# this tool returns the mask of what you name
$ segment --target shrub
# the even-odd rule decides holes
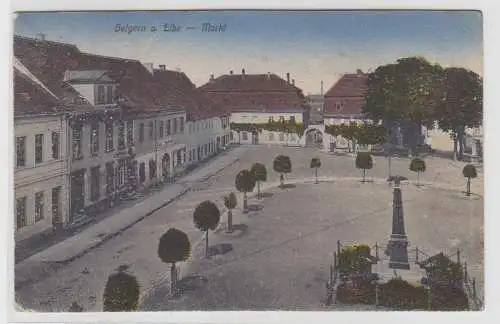
[[[116,312],[136,311],[138,307],[138,303],[140,290],[136,277],[126,273],[122,269],[117,273],[110,275],[106,284],[103,297],[103,311]]]
[[[393,308],[402,309],[427,309],[428,307],[427,291],[423,286],[410,284],[406,281],[399,278],[394,278],[380,286],[379,295],[379,301],[381,305]]]
[[[159,241],[158,250],[157,254],[162,262],[171,264],[171,293],[174,294],[176,290],[177,274],[176,267],[176,263],[187,260],[189,258],[191,249],[190,243],[187,235],[183,232],[174,228],[170,228],[165,234],[163,234]]]
[[[366,152],[359,152],[356,157],[355,164],[358,169],[362,169],[363,171],[363,184],[365,181],[366,171],[367,169],[371,169],[373,166],[373,161],[370,153]]]
[[[216,229],[220,221],[220,212],[217,206],[213,202],[206,200],[208,201],[204,201],[197,206],[193,214],[194,223],[197,228],[203,232],[206,232],[206,257],[208,257],[208,231]]]
[[[258,199],[260,199],[260,182],[262,181],[266,181],[267,179],[267,171],[265,165],[264,165],[260,163],[254,163],[250,171],[253,173],[256,183],[257,181],[258,195]]]
[[[280,173],[280,178],[281,184],[280,184],[283,189],[284,186],[284,174],[286,173],[290,173],[292,168],[291,160],[288,156],[280,155],[275,158],[275,159],[273,163],[273,167],[274,171]]]
[[[425,172],[426,168],[426,166],[425,161],[417,157],[413,159],[412,160],[409,167],[410,171],[415,172],[417,172],[417,185],[419,182],[419,175],[421,172]]]
[[[467,184],[466,195],[469,196],[470,196],[470,184],[471,178],[475,178],[477,177],[477,173],[476,168],[473,164],[468,164],[464,166],[463,170],[463,174],[467,179]]]

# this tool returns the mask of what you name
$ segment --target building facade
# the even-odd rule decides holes
[[[257,124],[261,125],[271,123],[285,122],[293,124],[299,124],[301,128],[307,128],[309,121],[309,107],[301,89],[297,88],[294,79],[290,80],[290,76],[288,72],[285,80],[274,74],[247,74],[244,68],[240,74],[231,73],[215,78],[211,76],[209,82],[199,88],[218,108],[230,115],[230,124]],[[232,130],[230,134],[230,142],[244,144],[269,144],[292,145],[301,145],[304,135],[294,132],[290,133],[263,129],[259,131],[253,131],[249,129],[241,131]]]

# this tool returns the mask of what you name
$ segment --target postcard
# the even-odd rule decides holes
[[[483,19],[480,11],[375,10],[157,10],[153,11],[91,11],[17,12],[13,32],[13,153],[14,195],[12,222],[15,245],[14,283],[16,311],[52,313],[195,311],[480,311],[484,309]]]

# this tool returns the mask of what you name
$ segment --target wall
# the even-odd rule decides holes
[[[26,166],[17,168],[14,155],[14,184],[15,198],[26,197],[26,214],[28,225],[16,231],[15,237],[16,241],[24,239],[34,234],[52,228],[52,188],[61,186],[60,201],[60,213],[63,223],[66,223],[68,219],[68,173],[66,155],[67,157],[67,126],[64,116],[52,116],[50,117],[40,117],[18,118],[14,119],[14,129],[15,137],[22,136],[26,136],[26,141],[25,145],[26,149]],[[35,193],[44,191],[44,219],[35,223]],[[43,162],[35,165],[35,134],[44,134],[43,153]],[[60,138],[59,159],[53,159],[52,154],[52,132],[58,132]],[[16,222],[16,213],[14,210],[14,223]],[[16,205],[14,199],[14,209]]]
[[[304,122],[304,112],[275,112],[271,113],[263,112],[233,112],[230,119],[232,123],[267,123],[270,117],[274,117],[274,121],[279,121],[280,117],[284,117],[286,121],[290,120],[290,117],[294,115],[296,122],[300,123]]]

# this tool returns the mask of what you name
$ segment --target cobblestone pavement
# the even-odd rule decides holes
[[[285,154],[291,157],[293,170],[286,180],[312,178],[313,170],[309,168],[310,159],[315,156],[321,157],[322,165],[318,175],[326,177],[361,177],[361,172],[354,167],[354,157],[329,155],[312,148],[297,148],[250,146],[241,151],[239,161],[205,183],[195,185],[190,192],[84,256],[59,268],[46,278],[16,291],[16,300],[27,307],[43,311],[66,311],[75,300],[87,311],[101,311],[102,295],[107,276],[124,263],[138,279],[141,286],[143,309],[169,309],[170,301],[164,301],[166,293],[163,288],[168,286],[169,266],[160,262],[156,254],[159,237],[171,226],[187,232],[194,249],[193,258],[186,264],[179,265],[184,276],[199,272],[209,280],[204,289],[211,287],[222,292],[218,300],[235,299],[227,304],[227,308],[263,307],[294,308],[320,307],[320,296],[324,295],[324,281],[331,252],[331,246],[337,239],[379,241],[386,239],[390,229],[387,214],[390,207],[390,192],[387,185],[367,184],[362,186],[355,181],[348,181],[339,185],[325,183],[313,187],[297,184],[296,197],[280,191],[265,201],[263,210],[245,216],[241,222],[248,226],[242,239],[229,238],[234,250],[213,260],[199,260],[202,235],[192,224],[192,213],[197,204],[204,200],[215,200],[222,209],[222,196],[234,190],[234,178],[237,172],[256,162],[264,163],[268,169],[268,182],[279,182],[279,175],[272,171],[272,161],[277,154]],[[476,246],[482,242],[477,236],[476,227],[482,225],[482,196],[475,200],[465,200],[459,191],[445,191],[424,187],[410,190],[416,194],[420,189],[428,201],[420,203],[408,203],[405,207],[407,217],[409,237],[412,243],[437,248],[463,246],[465,255],[475,258],[481,249]],[[446,160],[428,158],[426,172],[420,176],[420,180],[446,183],[459,190],[466,189],[460,166],[453,166]],[[199,299],[186,295],[186,302],[175,302],[175,308],[182,309],[192,307],[217,308],[203,297]],[[374,169],[368,171],[368,177],[383,178],[387,176],[387,164],[385,158],[374,158]],[[392,171],[412,179],[416,176],[408,170],[409,161],[405,159],[392,159]],[[254,252],[257,258],[247,257],[241,261],[204,269],[207,264]],[[481,176],[473,181],[473,191],[479,194],[483,192]],[[265,246],[276,244],[291,239],[291,243],[266,251]],[[382,201],[384,209],[377,212],[373,201]],[[217,240],[219,233],[210,236],[211,244],[225,243]],[[294,297],[294,292],[304,290],[308,294]],[[334,223],[334,231],[320,230]],[[290,292],[275,300],[276,292]],[[251,288],[240,296],[242,285]],[[430,232],[429,237],[411,232]],[[323,234],[306,236],[316,230]],[[414,194],[404,192],[405,200]],[[337,228],[338,222],[349,222]],[[196,295],[205,296],[200,289]],[[300,234],[302,239],[293,239]],[[249,293],[254,289],[260,293]],[[264,252],[256,253],[261,247]],[[357,215],[362,218],[352,220]],[[454,203],[441,203],[448,200]]]

